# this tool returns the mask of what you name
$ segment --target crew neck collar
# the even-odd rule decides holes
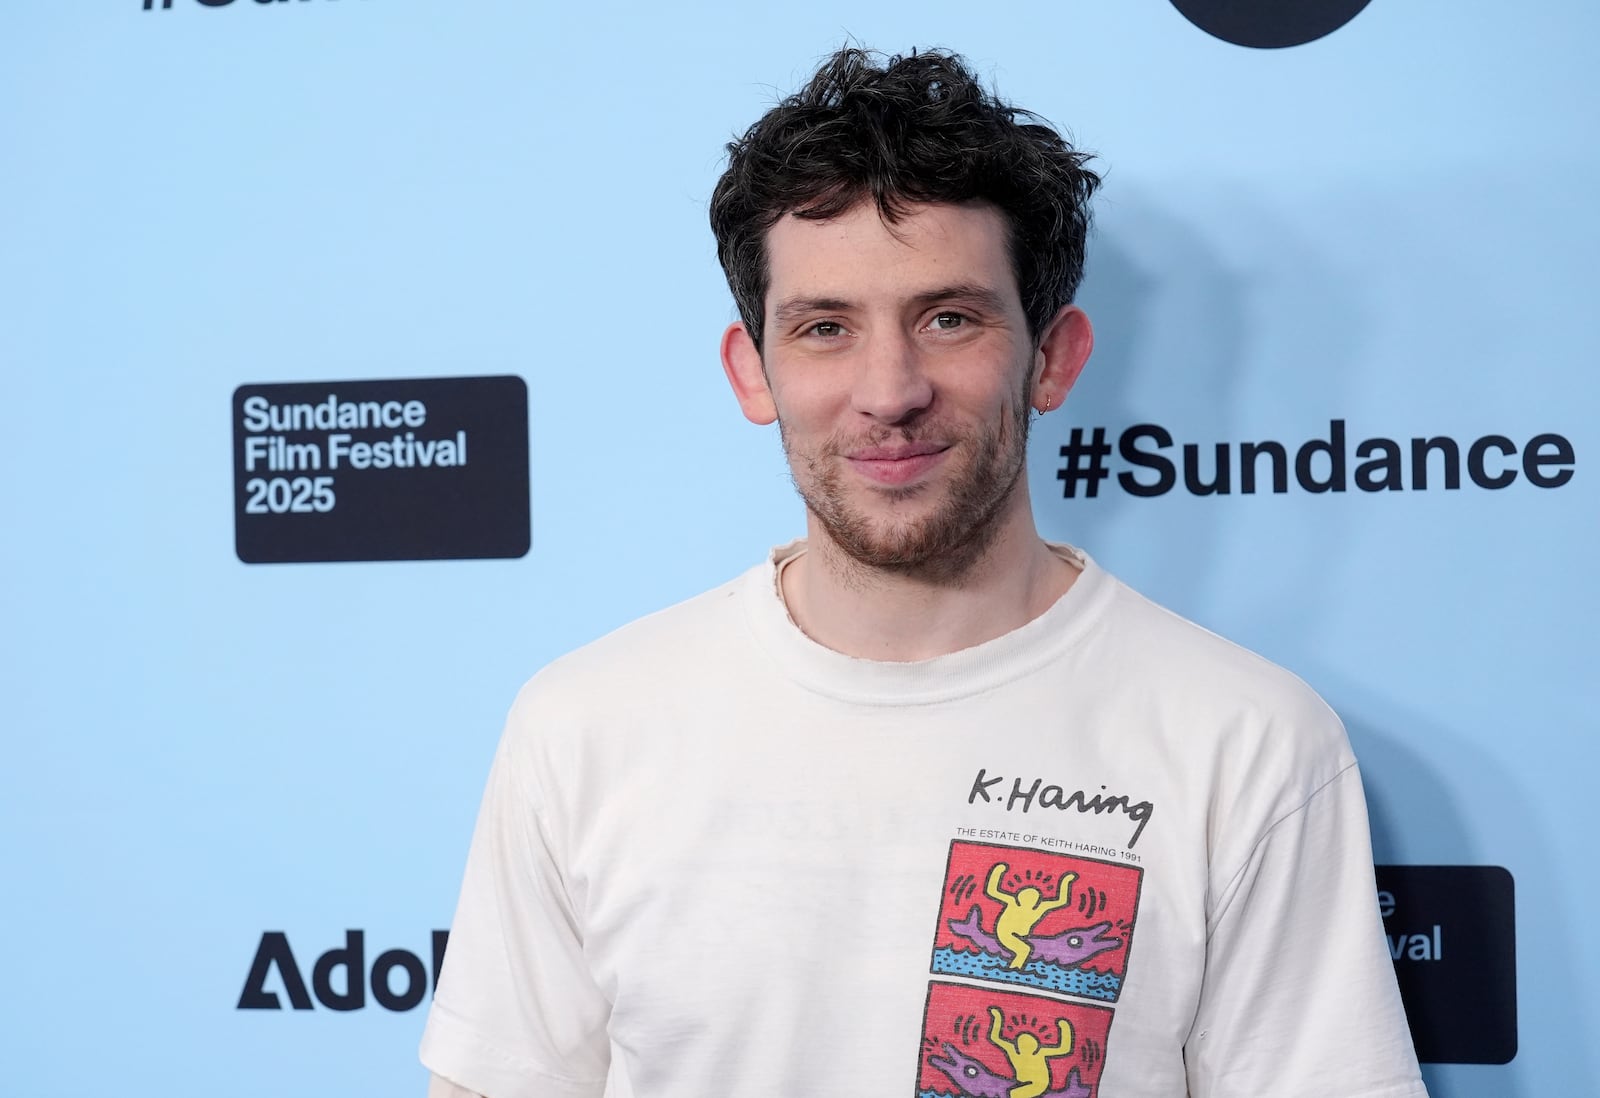
[[[943,703],[996,688],[1036,670],[1079,640],[1099,616],[1115,582],[1083,551],[1063,543],[1048,543],[1051,550],[1081,570],[1070,589],[1038,617],[1001,636],[968,648],[923,660],[901,662],[875,660],[841,654],[814,641],[793,622],[781,598],[777,577],[785,565],[806,551],[804,538],[775,548],[764,563],[750,570],[740,581],[741,600],[749,626],[779,673],[811,691],[845,702],[866,705],[907,705]]]

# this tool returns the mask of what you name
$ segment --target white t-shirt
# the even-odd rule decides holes
[[[551,664],[520,692],[492,768],[421,1056],[432,1072],[490,1098],[593,1098],[613,1071],[616,1092],[650,1098],[728,1095],[1007,1098],[1272,1098],[1424,1095],[1380,925],[1361,780],[1339,719],[1294,676],[1144,600],[1074,549],[1055,547],[1083,571],[1068,593],[1041,617],[995,641],[922,662],[886,663],[848,657],[811,642],[785,614],[774,572],[795,546],[735,581],[622,629]]]

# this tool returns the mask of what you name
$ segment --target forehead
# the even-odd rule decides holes
[[[883,298],[911,297],[948,284],[980,284],[1003,294],[1017,292],[1010,260],[1008,228],[1002,213],[988,203],[914,205],[894,223],[886,223],[874,205],[864,202],[829,220],[813,220],[786,214],[767,231],[768,305],[796,296],[834,298],[855,302]]]

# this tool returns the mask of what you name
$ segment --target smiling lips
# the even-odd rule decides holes
[[[921,476],[939,462],[950,446],[944,443],[907,443],[909,444],[866,447],[844,454],[851,467],[867,478],[881,484],[896,486],[903,485]]]

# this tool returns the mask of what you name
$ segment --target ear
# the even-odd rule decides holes
[[[1080,376],[1093,348],[1093,330],[1086,313],[1079,307],[1070,304],[1063,307],[1052,319],[1042,334],[1034,360],[1035,378],[1031,392],[1033,405],[1040,413],[1059,408]]]
[[[720,346],[721,361],[726,375],[745,417],[757,425],[769,425],[777,419],[776,407],[765,375],[759,350],[742,322],[735,322],[728,327],[723,334]]]

